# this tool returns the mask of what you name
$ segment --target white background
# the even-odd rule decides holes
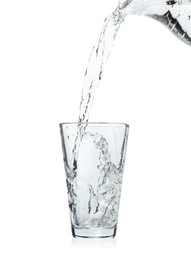
[[[105,70],[104,77],[97,94],[89,121],[102,121],[125,122],[130,124],[130,130],[117,236],[114,240],[97,241],[75,240],[71,235],[65,178],[58,123],[77,120],[83,77],[91,49],[101,29],[103,19],[112,12],[117,4],[116,0],[77,1],[55,0],[17,0],[1,0],[0,5],[0,256],[0,260],[47,259],[109,259],[148,260],[169,259],[186,260],[191,259],[191,122],[190,114],[191,110],[190,72],[191,48],[174,37],[165,27],[153,20],[143,17],[128,17],[121,27]]]

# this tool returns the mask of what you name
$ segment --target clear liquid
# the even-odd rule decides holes
[[[78,122],[79,122],[79,128],[76,137],[75,144],[73,150],[73,169],[70,169],[70,176],[68,176],[68,180],[70,189],[68,189],[69,198],[69,203],[71,205],[71,211],[73,219],[77,226],[82,227],[92,227],[93,223],[80,221],[76,217],[77,204],[75,201],[76,195],[73,188],[81,182],[78,179],[78,168],[77,164],[78,160],[78,156],[80,149],[80,145],[82,138],[89,134],[86,133],[86,124],[80,124],[86,121],[88,125],[89,116],[97,88],[103,76],[104,68],[110,54],[116,36],[121,24],[127,15],[144,15],[152,18],[162,23],[181,40],[190,45],[191,45],[191,0],[166,1],[162,0],[127,0],[125,1],[121,1],[114,12],[105,19],[98,41],[93,47],[89,60],[88,66],[86,70],[80,105],[80,110]],[[98,227],[101,225],[109,225],[107,221],[111,212],[107,209],[112,208],[113,220],[113,225],[116,221],[118,212],[118,204],[115,209],[111,204],[116,205],[115,199],[119,197],[121,184],[120,179],[120,170],[118,173],[116,167],[110,160],[111,169],[119,179],[116,181],[120,184],[115,186],[116,193],[114,197],[114,201],[110,202],[106,211],[107,214],[103,214],[101,223],[94,221],[94,226]],[[101,209],[98,205],[100,200],[103,200],[103,194],[100,192],[105,188],[100,186],[96,192],[91,186],[89,189],[89,202],[87,206],[87,210],[88,214],[101,214],[103,213]],[[108,151],[107,157],[103,157],[102,164],[108,164],[109,153]],[[106,168],[105,174],[102,173],[102,178],[108,174],[108,170]],[[95,147],[102,153],[102,146]],[[112,190],[113,184],[111,183],[108,187]],[[108,198],[110,198],[110,193],[108,189]],[[105,205],[109,202],[105,199]],[[107,143],[104,137],[100,137],[106,142]]]
[[[110,153],[109,145],[105,137],[101,133],[86,131],[81,142],[83,150],[87,150],[94,155],[92,163],[92,157],[85,154],[86,161],[84,161],[83,152],[79,155],[79,163],[75,177],[71,173],[71,169],[67,169],[67,180],[69,203],[71,214],[71,218],[72,226],[76,228],[112,228],[116,226],[117,222],[122,180],[124,164],[124,157],[126,145],[126,136],[124,137],[124,141],[119,152],[121,156],[119,162],[117,159],[115,165],[111,159],[115,155]],[[91,163],[89,164],[88,158]]]
[[[169,29],[181,40],[190,45],[191,45],[191,0],[166,1],[162,0],[127,0],[125,1],[121,1],[114,12],[109,16],[105,19],[101,33],[98,41],[93,47],[89,60],[88,66],[85,73],[85,77],[83,89],[81,98],[79,118],[79,122],[87,122],[89,118],[90,111],[92,106],[95,95],[96,90],[103,75],[103,70],[110,53],[116,36],[121,24],[124,20],[127,15],[144,15],[154,19],[162,23]]]

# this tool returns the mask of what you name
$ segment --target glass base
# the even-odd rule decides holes
[[[112,228],[108,228],[106,229],[102,228],[98,228],[82,229],[83,228],[78,229],[72,226],[72,235],[76,238],[95,238],[93,239],[100,238],[114,238],[116,234],[116,230],[117,228],[116,226]]]

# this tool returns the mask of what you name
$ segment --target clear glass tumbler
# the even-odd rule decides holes
[[[61,123],[60,129],[62,144],[68,194],[72,231],[73,237],[96,238],[100,238],[115,237],[117,225],[120,198],[122,182],[126,151],[129,126],[122,123],[80,123]]]

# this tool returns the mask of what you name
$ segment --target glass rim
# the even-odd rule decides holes
[[[129,125],[126,123],[110,122],[82,122],[80,123],[81,125],[85,125],[87,124],[89,126],[111,126],[115,127],[124,126],[128,128],[129,128]],[[79,123],[80,122],[62,122],[64,123],[59,123],[59,126],[75,126],[75,127],[79,125]]]

